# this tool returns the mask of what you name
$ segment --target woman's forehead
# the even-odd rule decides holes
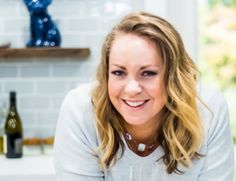
[[[132,64],[136,63],[142,66],[157,65],[161,65],[163,61],[161,56],[159,52],[159,50],[154,42],[144,37],[133,34],[124,34],[117,36],[113,43],[111,47],[109,58],[109,64],[122,64],[126,63],[127,64],[132,63]]]

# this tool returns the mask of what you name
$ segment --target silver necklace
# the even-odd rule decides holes
[[[134,139],[133,138],[131,134],[127,132],[125,134],[125,139],[129,142],[134,144],[137,150],[137,151],[142,152],[146,151],[144,150],[149,150],[154,149],[152,148],[156,145],[157,141],[153,141],[151,144],[147,145],[143,143],[139,143]]]

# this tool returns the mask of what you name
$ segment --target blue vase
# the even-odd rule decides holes
[[[26,47],[49,47],[60,46],[61,42],[61,36],[59,30],[55,24],[52,20],[50,15],[48,14],[47,10],[47,6],[51,4],[52,0],[24,0],[24,2],[28,9],[30,14],[30,22],[31,40],[27,43]]]

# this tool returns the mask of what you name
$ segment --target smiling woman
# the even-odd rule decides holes
[[[148,13],[133,13],[125,17],[107,36],[102,48],[102,56],[97,72],[97,82],[80,86],[68,93],[62,105],[57,127],[55,141],[55,163],[58,180],[115,181],[125,180],[129,181],[138,179],[151,181],[158,180],[202,180],[231,181],[233,176],[233,149],[229,126],[227,106],[224,99],[218,91],[207,89],[201,84],[197,85],[198,73],[196,66],[185,50],[180,35],[166,20]]]

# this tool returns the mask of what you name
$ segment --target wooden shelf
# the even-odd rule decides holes
[[[69,48],[55,47],[52,47],[48,48],[1,48],[0,51],[0,58],[29,58],[36,57],[34,58],[41,57],[87,57],[90,53],[90,52],[89,48]]]

